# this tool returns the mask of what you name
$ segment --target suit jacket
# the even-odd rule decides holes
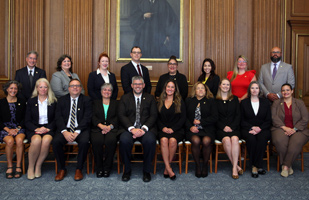
[[[183,99],[184,99],[184,101],[188,94],[188,84],[186,76],[182,74],[177,71],[176,75],[174,79],[177,83],[179,88],[180,93]],[[157,84],[155,93],[155,97],[160,97],[161,94],[163,90],[164,85],[170,78],[169,72],[165,74],[161,75]]]
[[[279,66],[274,81],[273,79],[271,73],[272,75],[271,68],[271,63],[269,63],[262,65],[259,76],[258,82],[260,83],[262,91],[265,97],[266,97],[268,93],[274,93],[280,96],[281,98],[281,86],[286,83],[289,83],[294,89],[295,84],[294,71],[293,73],[292,65],[285,63],[281,61]]]
[[[63,70],[59,71],[58,71],[54,73],[53,74],[50,83],[52,89],[56,97],[59,98],[67,94],[69,94],[68,88],[70,80],[70,79]],[[70,73],[72,77],[72,79],[76,79],[80,80],[77,74],[75,73]],[[84,94],[85,92],[83,88],[81,93]]]
[[[234,131],[239,130],[240,123],[241,117],[239,101],[237,97],[235,95],[234,98],[231,100],[226,100],[230,102],[227,103],[227,110],[222,100],[217,100],[216,98],[216,103],[218,111],[218,115],[219,117],[216,125],[217,125],[218,132],[219,131],[224,131],[222,130],[226,127],[224,126],[228,126]]]
[[[34,98],[29,99],[27,103],[26,113],[25,120],[25,125],[27,129],[27,132],[34,132],[34,130],[41,127],[39,123],[39,114],[38,97],[34,97]],[[46,126],[46,128],[50,129],[52,133],[56,127],[55,119],[55,115],[56,107],[57,103],[56,102],[52,103],[54,104],[48,105],[47,115],[48,113],[48,123]]]
[[[3,130],[4,126],[5,127],[4,123],[6,122],[10,122],[11,120],[11,114],[9,106],[9,104],[6,98],[4,98],[0,100],[0,130]],[[18,125],[21,126],[23,129],[24,127],[24,122],[26,107],[26,101],[22,98],[17,98],[17,102],[15,103],[16,107],[16,113],[15,118],[16,116],[17,127]]]
[[[137,76],[138,76],[138,73],[131,61],[129,63],[121,68],[121,81],[123,89],[125,94],[129,93],[133,91],[131,85],[132,81],[132,77]],[[151,84],[148,70],[145,66],[141,65],[142,72],[145,85],[145,87],[143,91],[149,94],[151,93]]]
[[[35,73],[34,71],[33,81],[32,85],[30,85],[30,81],[28,73],[27,66],[25,67],[20,69],[16,71],[15,80],[22,84],[22,89],[20,94],[19,92],[19,97],[21,97],[27,100],[31,97],[37,80],[41,78],[46,78],[46,74],[45,70],[35,67]]]
[[[220,78],[216,73],[212,79],[210,79],[208,78],[205,84],[206,84],[214,96],[215,97],[216,97],[218,90],[218,89],[220,82]],[[202,74],[198,79],[198,81],[203,82],[206,80],[204,79],[203,81],[202,76]]]
[[[307,128],[309,117],[308,111],[303,101],[295,98],[293,98],[292,101],[292,109],[293,123],[294,127],[306,135],[309,136],[309,132]],[[285,121],[285,114],[284,101],[281,97],[281,99],[276,100],[273,104],[271,109],[272,113],[273,124],[272,131],[279,130],[281,126],[285,126],[284,119]]]
[[[203,99],[199,100],[196,97],[192,98],[187,98],[186,101],[187,114],[187,118],[185,126],[186,126],[186,131],[189,132],[191,127],[194,126],[193,122],[195,118],[195,111],[198,104],[199,102],[200,104],[201,118],[200,123],[206,133],[209,131],[214,133],[216,129],[215,127],[218,120],[218,114],[216,105],[215,100],[211,98],[209,99],[208,100],[205,96]]]
[[[97,74],[97,71],[94,71],[89,74],[89,76],[87,86],[89,95],[92,99],[93,100],[100,99],[100,100],[102,99],[101,92],[101,87],[105,82],[101,74]],[[115,74],[110,72],[109,76],[109,80],[113,87],[113,92],[111,98],[112,99],[116,100],[117,98],[118,92],[118,88],[116,80]]]
[[[109,125],[111,124],[115,127],[110,132],[114,133],[118,135],[119,133],[119,124],[117,115],[118,111],[118,101],[116,100],[111,99],[107,113],[107,118],[105,118],[104,108],[102,104],[102,100],[100,99],[93,101],[93,107],[92,124],[92,128],[91,132],[101,132],[101,130],[97,125],[100,123],[104,125]]]
[[[251,102],[251,98],[247,98],[241,101],[241,127],[243,131],[249,132],[252,127],[253,126],[257,126],[261,128],[262,130],[265,129],[269,129],[271,125],[271,115],[270,104],[268,100],[263,98],[259,98],[259,107],[257,115],[255,115]]]
[[[118,109],[118,118],[120,122],[122,127],[127,131],[129,127],[134,126],[134,124],[136,120],[136,107],[135,98],[133,92],[123,95],[120,101]],[[140,114],[140,119],[141,125],[146,125],[150,131],[156,134],[156,129],[157,109],[156,102],[154,98],[149,94],[144,92],[141,97]]]
[[[76,126],[76,130],[81,130],[81,135],[85,129],[90,129],[90,125],[92,116],[92,106],[91,99],[87,96],[82,95],[84,94],[80,94],[78,100],[76,111],[78,126],[77,128]],[[59,99],[57,104],[56,113],[56,119],[57,131],[59,134],[63,130],[67,129],[67,124],[70,116],[71,102],[70,94],[67,94]]]

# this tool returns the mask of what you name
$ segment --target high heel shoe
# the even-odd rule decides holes
[[[244,172],[243,169],[240,169],[238,172],[239,175],[243,175]]]
[[[175,174],[171,177],[169,177],[170,179],[174,181],[175,179],[176,181],[176,175]]]
[[[21,167],[16,167],[16,169],[20,169],[22,171],[16,171],[15,169],[15,176],[13,177],[17,178],[20,178],[22,175],[23,174],[22,169]]]
[[[8,173],[7,171],[6,173],[6,177],[7,179],[11,179],[14,178],[14,174],[13,167],[8,167],[7,170],[10,169],[12,169],[12,172]]]
[[[169,178],[169,175],[167,174],[163,174],[164,179],[165,178]]]

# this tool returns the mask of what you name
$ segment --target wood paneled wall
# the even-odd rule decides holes
[[[184,0],[184,25],[183,39],[184,43],[184,53],[183,60],[179,67],[179,71],[187,75],[190,85],[194,83],[200,74],[202,61],[207,57],[212,58],[217,66],[217,72],[220,77],[226,77],[226,72],[232,70],[236,56],[243,54],[249,58],[250,68],[257,70],[257,75],[262,64],[268,62],[270,49],[274,46],[283,47],[286,62],[291,62],[291,30],[288,20],[308,20],[307,8],[301,8],[306,0],[224,0],[220,1],[214,0]],[[121,61],[116,61],[116,13],[118,1],[110,0],[5,0],[6,4],[10,2],[13,9],[11,16],[13,20],[13,28],[11,32],[12,42],[11,46],[12,52],[12,72],[8,78],[14,78],[16,70],[25,66],[25,56],[28,51],[35,50],[39,52],[38,66],[46,70],[49,79],[55,71],[57,59],[64,53],[71,55],[73,60],[73,69],[80,77],[86,87],[89,72],[96,69],[98,55],[105,50],[111,57],[110,70],[115,73],[120,87],[120,68],[127,62]],[[166,62],[145,62],[144,65],[151,65],[153,69],[150,73],[153,86],[155,86],[160,75],[167,72]],[[3,66],[0,76],[6,73],[7,67]],[[1,26],[8,21],[1,20]],[[6,6],[0,6],[3,11]]]

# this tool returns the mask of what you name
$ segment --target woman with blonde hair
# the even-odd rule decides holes
[[[229,71],[227,74],[227,78],[230,80],[232,88],[232,93],[233,95],[238,97],[239,101],[241,101],[246,98],[247,98],[248,95],[247,90],[249,85],[251,81],[256,81],[255,70],[248,70],[248,59],[243,55],[239,55],[236,60],[233,71]]]
[[[187,113],[186,128],[186,139],[190,141],[191,143],[192,154],[196,165],[195,176],[199,178],[202,177],[206,177],[208,174],[208,162],[210,154],[212,150],[212,144],[215,138],[215,132],[216,130],[215,125],[218,119],[218,115],[215,101],[213,98],[213,96],[208,87],[201,82],[194,83],[190,97],[186,99],[186,109]],[[200,163],[200,156],[201,152],[200,145],[202,145],[203,164],[202,169]]]
[[[41,177],[41,167],[43,163],[49,152],[49,147],[54,135],[55,123],[56,98],[53,92],[47,79],[41,78],[37,80],[35,88],[32,95],[32,98],[28,100],[26,112],[25,123],[27,136],[31,143],[29,150],[29,161],[28,172],[27,176],[30,180]]]

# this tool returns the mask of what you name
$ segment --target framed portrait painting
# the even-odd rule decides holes
[[[130,60],[130,51],[133,46],[139,46],[142,51],[142,60],[147,61],[166,61],[171,55],[175,55],[180,60],[182,59],[183,35],[183,0],[118,0],[117,5],[117,26],[116,31],[117,35],[116,42],[117,47],[116,54],[116,60]]]

